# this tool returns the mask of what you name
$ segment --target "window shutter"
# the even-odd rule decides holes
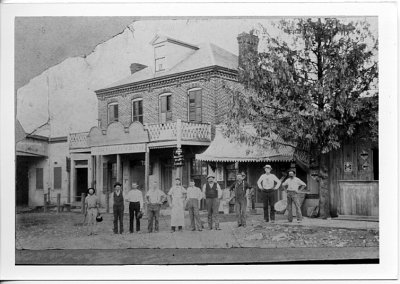
[[[62,187],[62,168],[60,167],[54,167],[54,189],[61,189]]]
[[[117,104],[113,106],[114,110],[114,119],[112,120],[117,121],[118,121],[118,104]]]
[[[36,189],[41,189],[45,188],[43,186],[43,168],[36,168]]]

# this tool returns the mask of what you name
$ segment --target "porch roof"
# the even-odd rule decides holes
[[[196,159],[202,161],[225,162],[290,162],[295,161],[293,148],[289,146],[280,146],[275,149],[273,148],[266,149],[258,146],[249,146],[242,143],[229,141],[229,139],[224,137],[221,131],[217,127],[215,138],[205,152],[201,154],[196,154]]]

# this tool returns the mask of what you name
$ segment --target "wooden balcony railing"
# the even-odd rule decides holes
[[[211,141],[211,125],[209,124],[197,123],[183,122],[179,120],[176,122],[172,122],[163,124],[147,125],[146,127],[149,133],[149,137],[151,142],[162,141],[175,140],[179,140],[179,136],[182,141],[204,141],[208,142]]]
[[[178,121],[161,124],[146,125],[145,128],[149,134],[149,138],[150,142],[169,141],[178,141],[179,138],[182,141],[190,141],[211,142],[211,137],[212,133],[210,124],[198,123],[183,122],[179,120]],[[69,136],[69,145],[70,149],[74,149],[85,148],[89,147],[88,142],[88,132],[83,132],[79,133],[71,133]]]
[[[82,132],[78,133],[71,133],[69,136],[69,145],[70,149],[85,148],[89,147],[87,139],[88,137],[88,132]]]

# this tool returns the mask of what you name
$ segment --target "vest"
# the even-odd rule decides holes
[[[211,188],[208,182],[206,184],[206,189],[205,194],[206,198],[216,198],[218,197],[217,184],[218,183],[214,183],[213,187]]]
[[[124,206],[124,200],[122,191],[121,191],[119,196],[114,192],[113,196],[114,200],[114,205],[117,206]]]

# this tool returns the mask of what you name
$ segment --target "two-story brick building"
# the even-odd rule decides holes
[[[221,185],[226,186],[226,180],[231,181],[231,173],[244,168],[251,169],[249,163],[257,162],[252,167],[262,171],[261,163],[268,162],[284,163],[287,169],[294,160],[292,151],[287,151],[281,155],[275,151],[272,156],[264,155],[256,159],[252,157],[229,157],[225,159],[205,159],[200,154],[196,160],[196,155],[204,152],[214,139],[217,125],[222,124],[229,110],[230,94],[229,90],[240,86],[237,80],[239,57],[211,43],[195,45],[164,36],[156,36],[148,48],[154,48],[154,61],[150,64],[145,62],[129,64],[132,73],[129,77],[96,91],[98,102],[98,126],[94,126],[88,133],[76,133],[70,135],[71,166],[71,196],[77,196],[86,191],[88,185],[94,185],[98,190],[101,203],[110,207],[109,193],[115,181],[122,181],[124,190],[128,190],[133,181],[138,182],[141,188],[147,190],[155,180],[163,191],[167,191],[171,186],[175,177],[181,177],[183,185],[188,185],[188,179],[193,178],[199,187],[205,180],[206,175],[218,167],[223,167],[227,176],[220,180]],[[176,149],[182,149],[185,163],[183,167],[175,167],[173,163],[173,154]],[[239,45],[254,44],[254,36],[244,33],[238,36]],[[254,180],[259,173],[251,172],[250,178]],[[239,52],[247,50],[241,46]]]

